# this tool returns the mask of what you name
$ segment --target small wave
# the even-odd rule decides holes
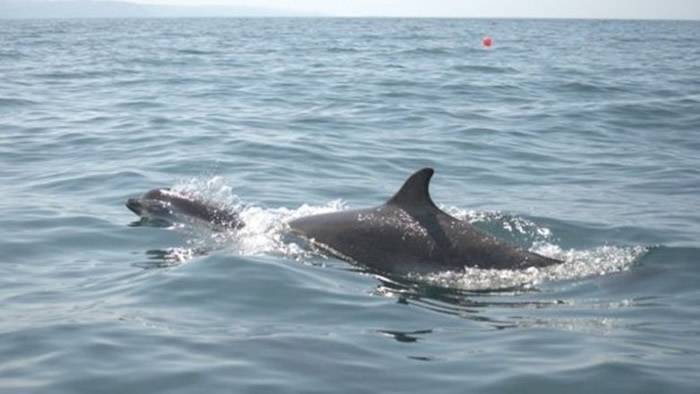
[[[599,94],[605,94],[619,92],[625,92],[625,88],[609,84],[605,84],[589,82],[575,81],[573,82],[567,82],[559,85],[558,90],[563,93],[586,94],[584,93]]]
[[[327,47],[327,52],[332,53],[358,53],[361,51],[357,49],[350,47],[329,47],[328,49]]]
[[[51,72],[44,72],[33,75],[38,78],[42,78],[52,80],[61,80],[84,79],[97,78],[101,77],[110,76],[109,72],[103,71],[55,71]]]
[[[187,55],[210,55],[220,53],[216,51],[210,51],[194,49],[180,49],[176,51],[178,52],[176,53]]]
[[[483,65],[463,64],[461,65],[455,65],[452,69],[461,73],[468,73],[491,74],[505,74],[516,73],[519,71],[512,67],[501,67],[497,66]]]
[[[434,47],[432,48],[422,48],[414,48],[400,51],[396,54],[399,56],[406,55],[445,55],[450,54],[450,50],[447,48]]]
[[[31,100],[27,99],[15,98],[4,97],[0,97],[0,107],[6,107],[25,106],[34,105],[38,104],[38,102]]]
[[[162,107],[165,105],[161,102],[149,100],[129,100],[131,101],[126,101],[116,104],[116,106],[121,108],[128,109],[138,109],[157,108]]]
[[[643,121],[657,122],[661,119],[667,119],[679,117],[684,115],[683,111],[677,105],[668,103],[667,101],[654,100],[652,101],[638,101],[616,102],[609,103],[602,109],[609,114],[618,115],[621,120],[620,123],[636,122]]]
[[[27,56],[26,54],[18,50],[10,50],[0,49],[0,59],[6,58],[9,59],[16,60],[20,58],[26,58]]]

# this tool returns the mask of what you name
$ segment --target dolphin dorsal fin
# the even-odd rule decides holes
[[[404,183],[398,192],[391,198],[387,202],[387,204],[399,206],[403,208],[420,207],[428,207],[438,209],[433,202],[429,193],[429,183],[434,171],[432,168],[423,168],[410,176]]]

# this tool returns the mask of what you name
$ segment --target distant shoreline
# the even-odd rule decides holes
[[[55,1],[39,0],[0,0],[0,20],[19,19],[118,19],[131,18],[135,19],[208,18],[322,18],[345,19],[419,19],[482,20],[486,19],[499,20],[558,20],[569,21],[573,20],[630,21],[700,21],[700,16],[676,10],[657,17],[658,13],[653,14],[638,12],[636,17],[596,17],[601,13],[593,13],[586,16],[565,16],[571,12],[559,12],[558,16],[541,17],[532,15],[512,16],[483,15],[467,16],[456,16],[439,9],[432,10],[436,15],[341,15],[328,12],[305,10],[297,10],[267,6],[225,5],[161,5],[122,0],[59,0]],[[378,12],[401,14],[401,8]],[[627,14],[635,15],[634,9]]]
[[[300,2],[295,5],[284,5],[250,2],[242,4],[200,4],[193,2],[189,4],[155,4],[145,0],[0,0],[0,19],[46,19],[185,18],[316,18],[419,19],[450,19],[561,20],[666,21],[700,21],[700,9],[680,5],[679,0],[670,0],[665,8],[635,6],[629,5],[613,12],[609,8],[564,6],[548,7],[512,7],[512,3],[502,0],[474,2],[482,5],[453,7],[436,2],[430,6],[416,7],[399,3],[390,6],[372,7],[368,6],[356,7],[351,4],[341,7],[326,7]],[[486,7],[485,2],[491,3]]]

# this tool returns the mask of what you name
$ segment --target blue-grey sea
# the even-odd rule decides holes
[[[202,19],[0,20],[0,393],[619,393],[699,393],[700,384],[700,22],[623,21],[415,19],[262,19]],[[562,265],[541,269],[444,272],[412,278],[378,276],[285,239],[286,222],[300,216],[382,204],[415,169],[433,166],[432,198],[445,211],[511,243],[565,261]],[[247,224],[242,230],[221,232],[201,223],[146,224],[124,207],[125,200],[157,187],[169,187],[238,212]],[[482,37],[493,36],[494,46],[483,48]]]

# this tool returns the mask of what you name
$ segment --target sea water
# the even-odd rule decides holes
[[[700,22],[420,19],[130,19],[15,21],[0,20],[0,393],[139,393],[246,392],[250,393],[501,392],[575,393],[603,392],[698,393],[700,365]],[[392,195],[412,172],[428,165],[436,170],[430,191],[441,209],[513,244],[566,261],[557,267],[508,271],[474,269],[400,278],[380,276],[296,244],[284,237],[286,222],[299,216],[379,205]],[[170,187],[240,213],[247,226],[239,232],[221,232],[187,222],[158,227],[142,222],[123,206],[126,199],[157,187]],[[495,39],[490,49],[480,46],[485,34]]]

